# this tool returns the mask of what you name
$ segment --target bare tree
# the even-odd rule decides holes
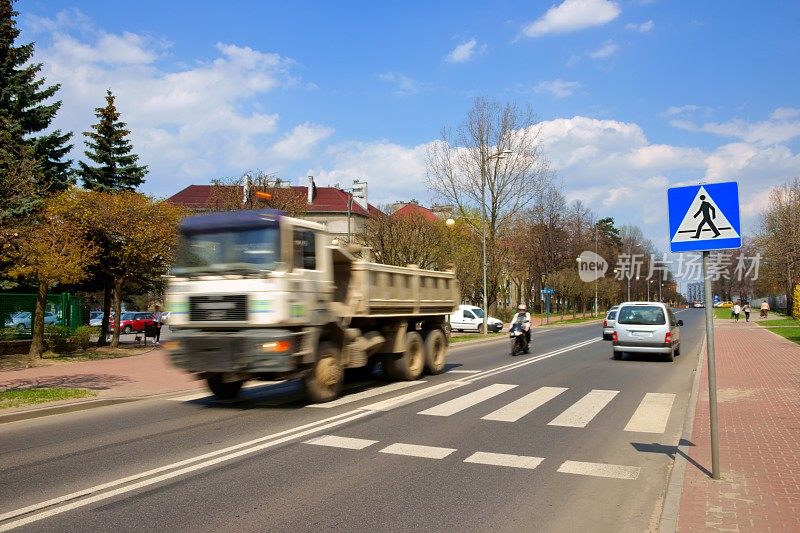
[[[443,129],[440,141],[431,145],[427,153],[426,162],[428,184],[440,199],[455,206],[456,215],[469,219],[479,233],[486,232],[487,250],[494,252],[497,238],[503,228],[529,204],[550,178],[547,162],[543,154],[539,127],[530,108],[521,111],[515,104],[505,104],[478,98],[453,137],[447,128]],[[487,298],[491,304],[495,302],[500,276],[495,252],[487,258],[490,283]],[[482,216],[478,219],[465,217],[477,207]]]
[[[288,186],[273,174],[268,174],[261,171],[245,172],[240,178],[223,178],[213,180],[207,204],[207,208],[218,211],[266,208],[286,211],[289,215],[294,216],[301,214],[307,210],[307,197],[295,188]]]
[[[785,292],[787,299],[787,311],[792,312],[794,286],[800,282],[800,178],[797,177],[787,183],[774,189],[771,194],[769,206],[762,214],[761,232],[757,240],[759,247],[764,255],[764,262],[762,274],[766,278],[758,285],[776,292]]]

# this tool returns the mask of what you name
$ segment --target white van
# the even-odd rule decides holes
[[[451,330],[456,331],[476,331],[480,332],[483,324],[483,310],[479,307],[468,305],[459,305],[457,310],[449,316]],[[487,329],[491,332],[498,332],[502,330],[503,326],[503,321],[493,317],[488,317],[487,322]]]

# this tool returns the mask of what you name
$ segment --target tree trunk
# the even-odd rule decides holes
[[[33,360],[37,358],[41,358],[43,350],[44,326],[44,316],[48,287],[46,282],[40,279],[38,285],[35,313],[32,322],[32,341],[28,355],[29,359]]]
[[[111,348],[117,348],[119,344],[121,317],[122,289],[123,284],[121,279],[117,278],[114,281],[114,295],[113,302],[115,317],[115,325],[112,337],[111,344]]]
[[[98,339],[98,346],[105,346],[108,344],[107,335],[110,319],[112,288],[107,278],[104,284],[103,299],[103,307],[102,305],[103,317],[101,327],[101,332]]]

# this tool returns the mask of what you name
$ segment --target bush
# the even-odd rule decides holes
[[[505,307],[507,306],[502,307],[498,306],[495,311],[495,317],[499,319],[506,323],[510,323],[516,313],[516,309],[512,307]]]
[[[70,342],[71,332],[68,327],[60,325],[50,325],[45,328],[44,337],[45,345],[48,350],[60,353],[74,351],[75,349],[75,343]]]
[[[86,325],[77,328],[71,339],[77,347],[85,351],[91,344],[91,337],[94,335],[99,335],[100,328]]]
[[[796,320],[800,320],[800,283],[796,283],[793,293],[793,302],[792,317]]]
[[[0,340],[14,340],[20,337],[19,331],[17,328],[9,327],[5,327],[0,330]]]

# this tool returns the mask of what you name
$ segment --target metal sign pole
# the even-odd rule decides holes
[[[705,303],[705,313],[707,344],[708,377],[711,444],[712,462],[712,479],[720,480],[719,447],[717,408],[717,397],[716,382],[713,313],[711,281],[708,272],[710,251],[703,251],[703,268]]]

